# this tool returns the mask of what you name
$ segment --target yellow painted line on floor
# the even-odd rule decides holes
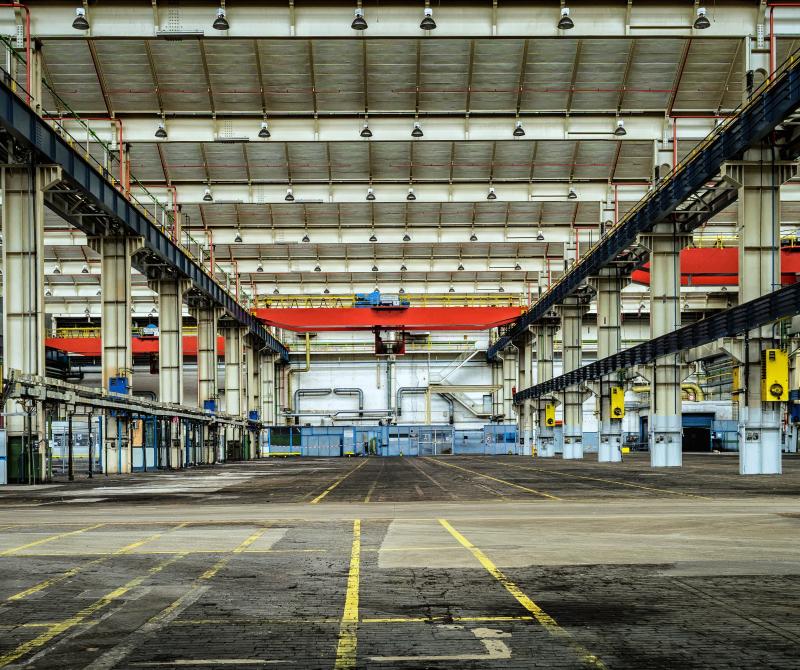
[[[351,475],[360,468],[367,464],[368,460],[365,458],[364,460],[331,485],[317,497],[310,501],[310,504],[317,504]]]
[[[514,597],[551,636],[564,640],[576,651],[584,664],[597,669],[605,669],[606,667],[598,657],[590,652],[578,642],[548,614],[528,596],[492,562],[484,552],[474,545],[445,519],[439,519],[440,524],[465,548],[469,550],[479,563]]]
[[[127,545],[102,557],[81,565],[75,567],[51,578],[42,581],[34,585],[7,598],[8,601],[14,601],[23,599],[30,595],[41,591],[54,585],[64,581],[78,574],[87,568],[99,565],[105,563],[113,557],[127,553],[145,544],[158,538],[168,531],[162,531]],[[176,530],[187,525],[186,521],[169,530]]]
[[[335,670],[348,670],[356,667],[357,651],[357,630],[359,618],[360,557],[361,545],[361,522],[359,518],[353,521],[353,539],[344,609],[340,625],[338,641],[336,653]]]
[[[654,487],[596,477],[563,472],[563,471],[552,470],[541,468],[537,468],[526,466],[522,466],[515,464],[507,463],[508,466],[518,469],[534,471],[549,474],[554,474],[579,479],[596,481],[634,488],[680,496],[710,500],[713,498],[697,494],[692,494]]]
[[[564,500],[562,498],[511,482],[460,466],[440,460],[431,459],[425,458],[424,460],[456,469],[484,478],[515,488],[522,490],[528,493],[554,500]]]
[[[55,541],[67,537],[83,533],[88,531],[93,530],[105,525],[102,523],[98,523],[83,528],[54,535],[31,542],[26,544],[0,551],[0,556],[6,556],[11,555],[19,551],[43,544]]]
[[[183,557],[179,555],[162,561],[150,568],[147,572],[132,579],[120,587],[109,592],[74,615],[53,625],[50,629],[35,638],[22,644],[0,656],[0,669],[35,650],[48,644],[55,638],[81,623],[100,610],[106,607],[140,585],[147,579]]]
[[[209,580],[215,576],[218,572],[230,562],[235,554],[240,554],[244,551],[264,534],[270,528],[264,525],[249,536],[235,548],[231,551],[229,555],[220,559],[200,576],[198,580]]]

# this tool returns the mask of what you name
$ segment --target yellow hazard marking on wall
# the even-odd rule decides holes
[[[369,461],[365,458],[364,460],[331,485],[324,491],[310,502],[310,504],[317,504],[351,475],[357,470],[364,466]]]
[[[590,652],[580,644],[548,614],[528,596],[523,592],[521,588],[503,573],[488,557],[484,552],[474,545],[445,519],[439,519],[440,524],[465,548],[469,550],[478,561],[533,617],[551,636],[564,640],[576,651],[583,663],[593,668],[604,669],[607,668],[598,657]]]
[[[336,655],[335,670],[348,670],[356,667],[357,649],[357,630],[359,618],[360,555],[361,551],[361,522],[359,518],[353,521],[353,539],[344,608],[340,626]]]
[[[431,462],[460,470],[484,478],[515,488],[522,490],[528,493],[554,500],[563,500],[563,498],[527,487],[482,473],[440,460],[429,459],[425,458],[426,461],[430,460]]]

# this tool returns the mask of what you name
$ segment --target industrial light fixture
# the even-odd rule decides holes
[[[537,234],[536,239],[538,241],[543,241],[545,238],[541,229],[539,229]]]
[[[50,297],[52,296],[52,292],[50,288],[48,287],[47,286],[44,293],[45,297]]]
[[[100,289],[99,288],[96,292],[96,296],[99,297],[102,295],[102,290]]]
[[[86,13],[84,8],[80,7],[75,9],[76,16],[72,23],[72,27],[77,30],[88,30],[90,27],[89,23],[86,17]]]
[[[416,200],[416,196],[414,192],[413,187],[409,187],[407,196],[406,197],[407,201],[412,201]]]
[[[309,234],[304,234],[304,235],[301,240],[304,243],[309,243],[310,241],[310,237],[307,235]]]
[[[470,241],[474,242],[478,240],[478,239],[477,235],[473,232],[470,236]]]
[[[379,270],[380,269],[376,266],[378,265],[373,265],[371,269],[372,272],[378,272]]]
[[[569,17],[570,12],[569,7],[563,6],[561,10],[560,18],[557,25],[558,29],[562,30],[566,30],[574,28],[574,21]]]
[[[234,238],[234,242],[236,243],[240,243],[242,242],[242,238],[241,233],[238,229]]]
[[[267,121],[265,120],[261,122],[261,127],[258,134],[258,138],[270,138],[271,134],[269,130]]]
[[[707,17],[707,12],[705,7],[697,7],[697,15],[693,25],[695,29],[699,29],[700,30],[709,28],[712,25]]]
[[[411,238],[409,234],[407,233],[405,233],[403,237],[403,241],[406,242],[410,242],[411,240]]]
[[[91,315],[90,309],[87,307],[86,309],[85,307],[84,314],[87,318],[88,317]],[[133,311],[133,307],[132,305],[132,309]]]
[[[432,9],[426,6],[424,10],[424,17],[420,24],[420,28],[424,30],[433,30],[437,27],[432,15]]]
[[[454,287],[450,286],[448,292],[450,293],[454,293],[455,291]]]
[[[490,187],[487,196],[487,200],[496,200],[497,198],[496,192],[494,187]]]
[[[155,137],[161,139],[167,139],[167,133],[163,122],[158,124],[157,130],[155,132]]]
[[[225,11],[222,7],[219,7],[217,11],[217,15],[212,25],[213,28],[220,31],[229,30],[229,24],[226,18]]]
[[[515,272],[516,271],[520,271],[522,269],[519,263],[516,263],[514,267]]]
[[[314,271],[317,272],[321,272],[321,268],[319,264],[317,264],[316,266],[315,264]]]
[[[273,290],[273,294],[279,294],[279,291],[277,287]]]
[[[504,293],[504,288],[501,286],[498,291],[500,293]]]
[[[571,200],[577,199],[577,193],[573,186],[572,188],[570,185],[568,192],[567,198]]]
[[[517,120],[513,132],[513,137],[520,137],[525,136],[525,131],[520,120]]]
[[[463,271],[464,269],[464,267],[462,263],[459,263],[458,267],[457,268],[458,271]]]
[[[365,121],[362,129],[360,132],[360,136],[363,138],[369,138],[373,136],[373,134],[368,125],[368,122]]]
[[[377,238],[375,234],[374,235],[374,231],[369,238],[369,241],[372,242],[377,242]]]
[[[403,272],[407,271],[407,268],[405,264],[402,264],[400,268],[400,271]]]
[[[368,201],[372,201],[376,200],[376,196],[375,196],[373,188],[370,186],[367,191],[366,200]]]
[[[352,29],[361,31],[367,29],[368,25],[364,17],[363,9],[360,7],[355,8],[355,17],[351,25]]]
[[[415,121],[413,128],[411,133],[412,137],[417,138],[423,137],[424,134],[419,121]]]
[[[261,261],[259,261],[258,265],[256,269],[256,270],[258,273],[262,273],[264,270],[263,265]]]
[[[400,294],[405,294],[405,290],[402,288],[400,288],[398,292]]]
[[[292,187],[288,187],[286,192],[285,201],[289,202],[293,202],[295,199],[293,193]]]
[[[328,294],[330,293],[329,289],[326,287],[323,292],[323,293],[327,295]]]
[[[53,274],[57,275],[61,274],[61,268],[60,263],[55,265],[53,270]]]
[[[84,274],[88,274],[89,272],[89,268],[87,264],[85,263],[84,263],[81,269],[81,273]]]
[[[618,119],[616,123],[616,127],[613,132],[614,136],[626,136],[627,132],[624,126],[624,119]]]
[[[204,193],[202,197],[202,200],[206,202],[211,202],[213,201],[213,197],[211,191],[209,187],[205,187]]]

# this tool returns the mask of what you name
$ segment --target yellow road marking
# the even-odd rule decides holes
[[[555,500],[563,500],[563,498],[533,489],[501,479],[476,471],[472,470],[450,463],[444,461],[425,458],[424,460],[449,467],[458,469],[480,477],[484,478],[515,488],[525,491],[529,493]]]
[[[362,618],[360,622],[365,624],[370,623],[392,624],[397,623],[427,623],[439,621],[454,622],[496,622],[531,621],[535,619],[531,616],[491,616],[455,617],[434,616],[430,617],[407,617],[385,618]]]
[[[465,548],[469,550],[482,566],[517,600],[550,635],[566,641],[578,654],[585,664],[594,668],[605,669],[606,667],[599,658],[573,639],[569,632],[563,628],[548,614],[543,610],[494,564],[483,551],[474,545],[445,519],[439,519],[440,524]]]
[[[87,527],[54,535],[31,542],[26,544],[0,551],[0,556],[7,556],[15,553],[19,551],[50,542],[70,536],[86,532],[100,527],[106,525],[102,523],[98,523]]]
[[[359,518],[353,521],[353,539],[344,609],[340,625],[336,655],[335,670],[345,670],[355,668],[357,655],[357,631],[359,616],[360,555],[361,543],[361,522]]]
[[[372,495],[375,489],[379,479],[383,472],[385,464],[385,460],[382,460],[380,469],[368,491],[364,499],[363,503],[369,503]]]
[[[351,475],[356,471],[365,465],[369,460],[365,458],[360,464],[356,466],[335,482],[319,495],[310,502],[310,504],[317,504]]]
[[[149,577],[159,572],[183,557],[179,555],[160,562],[151,568],[144,574],[137,577],[108,593],[75,614],[62,621],[55,624],[47,631],[29,641],[22,644],[0,656],[0,668],[45,645],[58,636],[81,623],[94,614],[122,597],[131,590],[139,586]]]
[[[234,554],[239,554],[243,552],[258,539],[268,530],[267,526],[260,528],[249,536],[231,552],[231,554],[220,559],[200,576],[198,580],[208,580],[213,577],[232,560]]]
[[[72,577],[89,567],[99,565],[111,559],[112,557],[124,554],[149,542],[158,538],[168,531],[162,531],[127,545],[102,557],[73,568],[51,578],[45,580],[13,595],[7,598],[8,601],[20,600],[32,594],[43,590]],[[188,522],[184,522],[169,530],[176,530],[186,526]]]
[[[660,492],[674,495],[711,500],[711,497],[681,492],[625,482],[596,477],[581,475],[559,471],[518,465],[507,463],[510,467],[519,469],[535,471],[550,474],[554,474],[579,479],[590,480],[634,488],[642,489],[655,492]]]

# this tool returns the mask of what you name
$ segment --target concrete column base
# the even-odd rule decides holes
[[[680,467],[682,463],[682,439],[681,416],[650,415],[651,426],[649,444],[651,459],[651,467]]]
[[[582,435],[578,427],[564,425],[563,448],[563,459],[583,459],[583,450]]]
[[[622,445],[621,426],[619,421],[612,421],[608,420],[603,422],[599,433],[598,454],[598,462],[622,462]]]
[[[555,457],[556,453],[555,448],[555,442],[554,438],[551,434],[550,436],[540,436],[537,442],[537,456],[544,458],[550,458]]]
[[[739,473],[743,475],[782,474],[781,442],[780,437],[780,415],[774,411],[762,411],[758,409],[748,408],[745,423],[739,425]]]

